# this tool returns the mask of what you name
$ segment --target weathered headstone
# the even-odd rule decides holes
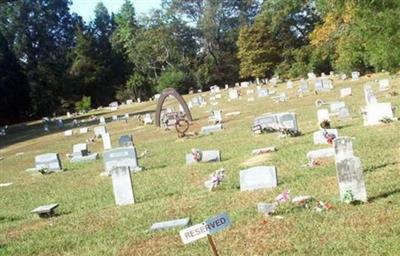
[[[288,82],[287,80],[287,87],[288,89],[292,89],[293,87],[293,83],[290,79]]]
[[[99,125],[106,125],[105,117],[100,117],[99,120]]]
[[[278,182],[277,179],[277,171],[275,166],[259,166],[255,167],[240,171],[240,191],[248,191],[260,189],[265,189],[272,188],[276,187]]]
[[[335,150],[335,159],[337,175],[338,185],[339,185],[340,197],[342,201],[348,200],[351,201],[357,201],[355,200],[366,202],[367,200],[367,196],[363,174],[363,171],[360,159],[353,155],[352,139],[348,137],[340,137],[334,140]]]
[[[239,95],[237,90],[235,89],[230,89],[228,92],[229,98],[230,100],[234,100],[239,98]]]
[[[336,102],[334,102],[330,103],[330,112],[333,113],[338,113],[340,109],[345,107],[346,106],[345,103],[346,102],[340,101]]]
[[[35,167],[36,171],[42,170],[44,169],[48,171],[62,171],[62,166],[61,161],[58,154],[56,153],[49,153],[45,154],[39,155],[35,157]]]
[[[332,81],[329,79],[316,79],[315,82],[315,90],[318,92],[325,92],[329,91],[333,88]]]
[[[319,159],[324,159],[334,157],[335,153],[335,152],[334,148],[324,148],[326,149],[321,149],[310,151],[307,154],[307,159],[308,159],[310,163],[315,161]]]
[[[358,80],[360,76],[360,72],[356,71],[355,71],[351,73],[352,80]]]
[[[112,183],[113,187],[114,196],[116,205],[120,206],[123,205],[134,204],[135,202],[132,185],[131,177],[131,173],[128,166],[123,166],[121,167],[116,167],[111,170]]]
[[[289,112],[283,112],[285,113],[280,113],[276,114],[276,118],[281,126],[282,127],[287,129],[291,129],[297,131],[299,131],[296,115],[295,113]]]
[[[372,104],[377,104],[378,102],[376,98],[370,85],[366,85],[365,87],[364,85],[364,91],[366,103],[367,105]]]

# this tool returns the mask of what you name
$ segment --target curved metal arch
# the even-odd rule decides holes
[[[186,114],[188,121],[192,121],[192,116],[187,104],[181,95],[173,88],[167,88],[162,91],[156,107],[156,115],[155,119],[156,123],[156,126],[160,127],[161,126],[160,122],[161,114],[162,107],[167,97],[171,95],[175,97],[175,98],[183,108]]]

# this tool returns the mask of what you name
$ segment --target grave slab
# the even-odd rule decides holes
[[[152,224],[152,227],[151,225],[150,230],[154,231],[158,230],[171,229],[183,227],[187,226],[190,222],[190,218],[188,217],[186,218],[178,219],[174,220],[159,222]]]
[[[113,189],[115,201],[115,204],[119,206],[125,205],[134,204],[135,202],[132,185],[131,176],[131,171],[130,173],[129,167],[125,166],[121,167],[116,167],[111,170],[111,173]]]

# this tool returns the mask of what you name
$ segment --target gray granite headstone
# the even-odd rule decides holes
[[[278,123],[278,121],[275,115],[271,114],[264,114],[260,116],[256,118],[255,117],[254,126],[259,125],[260,125],[262,129],[273,126],[274,124]]]
[[[121,147],[125,147],[134,146],[132,135],[122,135],[119,139],[119,146]]]
[[[109,150],[105,151],[103,154],[104,161],[105,165],[105,171],[109,174],[113,168],[118,167],[129,167],[132,172],[138,171],[140,169],[138,165],[136,149],[132,146],[130,147],[122,147]]]
[[[248,191],[260,189],[267,189],[276,187],[278,182],[277,179],[277,171],[275,166],[259,166],[255,167],[240,171],[240,191]]]
[[[365,184],[361,162],[359,158],[353,155],[352,139],[348,137],[340,137],[334,140],[335,150],[335,159],[337,175],[338,185],[339,185],[340,197],[343,202],[346,194],[350,192],[355,200],[366,202],[367,200],[367,195],[366,191]]]
[[[134,204],[135,202],[132,185],[131,176],[131,171],[130,173],[129,167],[125,166],[121,167],[116,167],[111,170],[112,183],[113,187],[114,196],[116,205],[123,205]]]
[[[296,130],[294,131],[299,131],[296,115],[295,113],[291,113],[287,112],[288,113],[281,113],[277,114],[277,118],[279,123],[281,126],[286,128]]]
[[[49,153],[45,154],[39,155],[35,157],[35,167],[36,171],[38,171],[42,169],[45,169],[49,171],[62,171],[62,166],[58,153]]]
[[[180,219],[174,220],[161,222],[155,223],[150,227],[150,230],[159,230],[168,229],[179,228],[187,226],[190,222],[190,218],[182,218],[184,219]]]

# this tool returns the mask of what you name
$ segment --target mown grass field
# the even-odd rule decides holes
[[[104,160],[81,164],[70,164],[65,154],[72,151],[72,145],[84,141],[92,135],[94,124],[88,134],[64,137],[63,131],[45,134],[40,126],[27,127],[25,131],[10,133],[5,137],[0,137],[0,156],[5,157],[0,162],[0,183],[13,182],[12,186],[0,188],[0,255],[212,255],[206,238],[184,246],[179,237],[179,230],[148,232],[153,222],[189,217],[194,225],[222,212],[227,212],[233,222],[230,228],[213,236],[220,255],[400,255],[400,122],[395,122],[379,126],[365,127],[358,109],[365,105],[363,84],[389,75],[377,74],[370,77],[363,77],[358,81],[335,81],[333,92],[316,95],[309,93],[302,98],[297,98],[298,81],[294,89],[287,90],[285,84],[279,84],[277,91],[288,91],[290,99],[286,102],[276,103],[269,97],[247,102],[246,90],[242,89],[243,98],[238,101],[227,102],[227,92],[222,91],[222,98],[217,108],[223,109],[223,115],[236,110],[242,113],[238,116],[225,118],[224,131],[207,136],[201,136],[189,139],[178,139],[175,131],[166,132],[153,126],[141,126],[137,120],[132,118],[127,124],[122,121],[107,123],[107,129],[111,134],[113,146],[117,147],[119,135],[132,133],[139,154],[147,149],[150,153],[138,161],[146,170],[132,175],[136,204],[122,207],[115,207],[110,177],[100,177]],[[333,119],[332,125],[339,130],[339,135],[356,137],[353,143],[355,153],[362,161],[369,202],[361,205],[348,205],[340,202],[335,167],[333,161],[312,169],[301,167],[307,162],[306,154],[309,150],[327,147],[313,145],[312,133],[317,130],[316,99],[331,101],[339,98],[339,88],[351,87],[354,95],[343,99],[351,112],[352,118],[348,120]],[[278,151],[267,156],[257,165],[275,165],[278,169],[278,187],[271,190],[260,190],[252,192],[239,192],[239,170],[244,170],[254,148],[276,146]],[[302,137],[279,139],[277,133],[254,136],[249,129],[255,116],[268,112],[278,112],[296,111]],[[285,189],[290,189],[292,195],[311,195],[323,201],[328,201],[334,206],[331,210],[320,213],[286,204],[279,208],[277,215],[284,217],[266,219],[255,210],[257,202],[270,202]],[[59,152],[67,172],[48,175],[34,175],[24,170],[34,166],[34,156],[45,152]],[[193,147],[204,149],[218,149],[222,151],[222,162],[198,164],[190,167],[185,165],[185,155]],[[210,193],[202,186],[210,173],[221,167],[225,168],[226,179],[215,192]],[[41,219],[29,212],[38,206],[55,202],[59,203],[58,216],[48,219]],[[193,108],[192,113],[195,120],[189,131],[199,131],[201,126],[208,124],[209,111],[214,106],[208,105],[202,108]],[[155,110],[156,102],[147,102],[121,108],[118,114]],[[388,92],[379,92],[376,82],[373,87],[379,102],[390,102],[399,109],[400,105],[400,96],[388,96]],[[400,92],[400,78],[392,77],[390,91]],[[102,152],[102,143],[100,139],[88,147],[92,152]],[[205,96],[208,101],[209,95],[206,91]],[[187,100],[194,96],[186,95]]]

